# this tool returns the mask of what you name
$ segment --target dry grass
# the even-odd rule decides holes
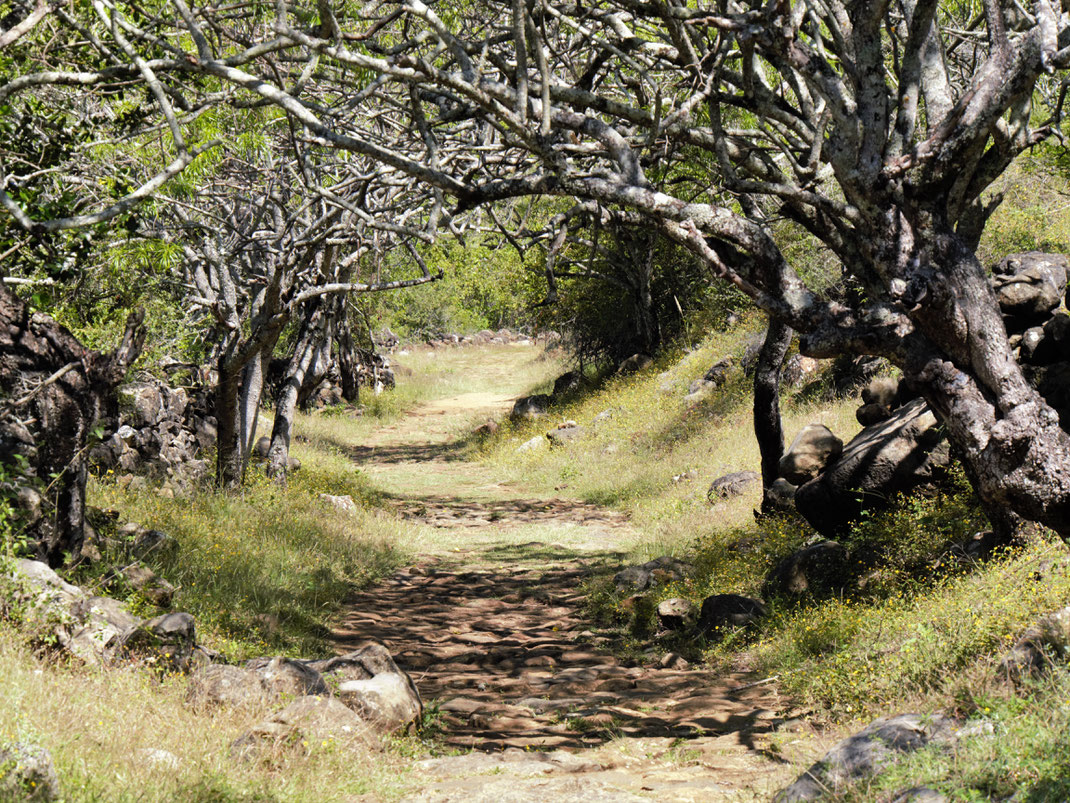
[[[668,357],[639,375],[611,378],[602,388],[552,412],[547,418],[510,427],[487,451],[486,459],[504,474],[548,493],[558,491],[626,511],[643,534],[636,556],[683,549],[692,539],[706,532],[749,525],[760,499],[760,488],[711,508],[706,496],[711,481],[725,474],[745,470],[759,470],[759,455],[753,431],[750,395],[751,383],[738,365],[746,337],[757,337],[754,326],[744,326],[729,332],[712,334],[698,349],[678,360]],[[845,441],[859,431],[852,400],[825,403],[787,396],[784,406],[784,425],[787,440],[811,421],[824,424]],[[574,420],[588,429],[583,439],[566,448],[517,453],[519,444],[548,430],[562,420]],[[725,385],[696,404],[683,401],[690,383],[725,355],[737,358]],[[595,422],[596,415],[609,410],[610,418]]]
[[[370,791],[391,799],[399,794],[406,775],[405,762],[397,752],[379,755],[333,743],[297,743],[289,749],[272,752],[270,762],[233,760],[228,745],[268,712],[254,709],[197,711],[186,706],[184,679],[158,680],[138,670],[90,671],[35,658],[8,633],[0,633],[0,742],[21,741],[43,746],[52,753],[62,785],[64,801],[177,801],[222,803],[228,801],[343,801]],[[177,759],[176,767],[149,757],[150,750],[165,750]]]

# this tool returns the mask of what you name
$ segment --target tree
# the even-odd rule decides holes
[[[274,475],[285,474],[297,394],[318,354],[330,354],[336,322],[344,306],[332,297],[414,286],[437,279],[413,250],[422,273],[417,278],[362,282],[355,277],[360,261],[372,247],[371,231],[386,230],[394,236],[429,237],[424,231],[406,226],[408,219],[419,214],[423,198],[394,181],[373,181],[374,173],[354,170],[355,164],[344,164],[348,177],[335,171],[328,183],[309,155],[270,145],[261,152],[263,160],[255,163],[232,155],[224,160],[189,202],[171,198],[164,215],[152,224],[155,231],[179,242],[186,257],[183,267],[190,305],[203,310],[213,345],[209,356],[217,375],[213,407],[218,423],[217,482],[222,488],[241,485],[253,448],[268,366],[282,331],[297,316],[300,320],[300,333],[277,404],[269,466]],[[395,213],[392,222],[384,222],[388,211]]]
[[[178,18],[143,16],[102,0],[90,25],[114,38],[104,68],[63,69],[18,76],[0,88],[0,103],[29,88],[139,80],[153,92],[177,143],[182,127],[157,76],[165,74],[188,109],[203,103],[274,103],[313,141],[398,169],[456,200],[455,213],[521,196],[560,196],[620,209],[691,249],[717,278],[735,286],[773,317],[800,333],[803,353],[823,357],[845,352],[884,356],[900,367],[940,415],[986,503],[1048,525],[1070,539],[1070,439],[1015,362],[993,293],[976,255],[977,242],[997,199],[985,193],[1017,155],[1060,130],[1063,86],[1056,75],[1070,60],[1070,24],[1048,0],[1037,0],[1031,11],[989,0],[979,8],[917,0],[686,3],[609,0],[590,6],[549,0],[426,5],[422,0],[344,10],[321,0],[314,11],[281,3],[270,23],[250,13],[238,20],[177,2]],[[860,290],[855,301],[822,297],[801,279],[776,244],[775,223],[785,217],[804,227],[831,250]],[[8,196],[0,196],[14,216],[21,212]]]

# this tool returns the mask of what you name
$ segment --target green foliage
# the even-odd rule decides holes
[[[470,333],[484,329],[514,328],[532,325],[533,319],[530,311],[537,294],[536,281],[532,273],[513,249],[496,248],[474,241],[461,244],[453,240],[446,240],[431,249],[424,257],[432,272],[443,271],[443,279],[430,284],[375,295],[364,300],[369,318],[375,328],[387,326],[404,338],[428,339],[448,333]],[[397,270],[401,265],[387,263],[387,270]]]
[[[652,354],[682,336],[690,338],[724,327],[729,313],[749,306],[742,294],[726,283],[710,281],[707,271],[691,253],[678,244],[645,231],[635,231],[622,227],[600,234],[603,251],[588,265],[588,249],[581,246],[566,247],[558,259],[558,299],[543,310],[543,325],[561,332],[571,354],[580,364],[589,363],[615,365],[635,353]]]

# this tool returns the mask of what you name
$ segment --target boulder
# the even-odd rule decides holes
[[[578,390],[582,385],[582,375],[579,371],[573,370],[565,373],[556,378],[553,386],[552,395],[557,396]]]
[[[777,562],[767,575],[762,590],[762,595],[767,598],[781,596],[797,596],[805,594],[822,595],[837,592],[847,585],[849,578],[848,552],[845,547],[834,541],[823,541],[795,551]]]
[[[796,387],[815,378],[819,367],[819,362],[815,359],[798,354],[794,354],[785,362],[781,372],[781,382],[791,387]]]
[[[382,748],[373,729],[355,712],[333,697],[305,696],[297,699],[268,719],[255,726],[232,744],[232,753],[240,758],[254,755],[260,747],[280,748],[297,745],[304,742],[303,747],[316,742],[332,742],[352,744],[369,749],[377,750]]]
[[[139,624],[140,620],[130,614],[122,603],[110,598],[91,596],[80,588],[65,582],[50,568],[42,562],[18,559],[14,565],[12,596],[23,608],[23,626],[35,637],[67,652],[90,665],[103,665],[124,633]]]
[[[187,702],[200,707],[215,705],[228,707],[259,706],[273,697],[260,673],[250,669],[223,664],[209,664],[198,668],[191,674],[187,694]]]
[[[683,598],[672,598],[661,601],[657,606],[656,613],[658,624],[662,629],[672,631],[685,629],[694,619],[694,605],[690,600]]]
[[[843,442],[838,438],[824,425],[814,423],[806,426],[795,437],[779,464],[780,475],[793,484],[800,485],[814,478],[830,463],[839,457],[843,448]]]
[[[876,774],[899,753],[910,753],[928,745],[949,743],[955,738],[955,721],[940,715],[903,714],[897,716],[879,718],[860,732],[841,741],[791,785],[775,796],[774,803],[793,803],[820,799],[850,783]]]
[[[1001,676],[1015,682],[1031,676],[1039,676],[1050,670],[1056,662],[1065,663],[1070,659],[1070,606],[1045,615],[1023,632],[1009,652],[1001,660],[998,671]]]
[[[891,417],[892,411],[887,407],[881,404],[875,403],[869,403],[858,407],[855,414],[857,420],[862,426],[866,427],[883,422]]]
[[[139,563],[133,563],[122,568],[120,573],[127,583],[147,600],[158,607],[165,608],[170,606],[176,590],[174,586],[167,581],[157,576],[153,571],[143,564]]]
[[[261,436],[256,442],[254,446],[253,453],[256,458],[263,459],[267,459],[270,451],[271,439],[266,436]]]
[[[325,695],[329,693],[329,689],[320,672],[306,663],[283,657],[263,657],[249,660],[244,667],[256,674],[269,694],[276,697],[285,695],[295,697],[310,695]]]
[[[892,377],[881,376],[872,378],[860,393],[863,404],[877,404],[890,410],[897,406],[897,398],[899,391],[899,379]]]
[[[798,488],[783,478],[777,478],[770,486],[765,494],[764,501],[772,512],[795,512],[795,495]]]
[[[1008,321],[1008,331],[1021,331],[1031,325],[1044,322],[1059,305],[1066,290],[1070,263],[1066,256],[1037,252],[1028,252],[1009,255],[993,268],[993,284],[1001,310]]]
[[[519,453],[527,452],[536,450],[546,445],[548,441],[545,437],[540,436],[536,436],[519,445],[516,450]]]
[[[157,559],[167,555],[173,555],[178,549],[178,541],[160,530],[151,530],[139,529],[134,538],[129,551],[137,560],[143,560],[150,556]]]
[[[324,493],[320,493],[319,498],[326,503],[340,511],[347,512],[351,512],[356,510],[356,505],[353,499],[350,495],[333,495]]]
[[[479,426],[473,431],[473,435],[480,440],[488,439],[494,436],[500,429],[499,425],[496,421],[488,420]]]
[[[0,743],[0,799],[35,803],[55,800],[59,798],[61,792],[59,780],[49,751],[42,747],[18,742]]]
[[[642,591],[659,584],[683,580],[686,575],[692,568],[690,564],[670,556],[661,556],[643,564],[625,568],[614,575],[613,581],[618,591],[622,593],[633,591]]]
[[[753,471],[740,471],[721,476],[713,481],[707,493],[707,499],[712,504],[743,495],[760,483],[761,479],[760,475]]]
[[[901,406],[887,421],[865,428],[844,447],[842,454],[819,475],[799,487],[795,496],[796,508],[818,532],[830,537],[844,531],[862,510],[885,504],[897,493],[907,492],[938,479],[950,460],[949,446],[937,420],[923,400],[918,399]]]
[[[725,383],[727,379],[729,370],[734,361],[732,357],[724,357],[709,368],[702,378],[706,382],[711,383],[718,388]]]
[[[370,642],[347,654],[326,660],[306,662],[308,667],[322,674],[328,683],[335,687],[339,700],[361,715],[362,719],[383,733],[392,732],[419,720],[423,710],[423,704],[415,684],[407,673],[398,667],[387,649],[380,643]]]
[[[761,601],[736,594],[718,594],[707,598],[703,601],[698,620],[698,627],[703,634],[712,637],[718,636],[728,629],[752,626],[767,614],[767,609]]]
[[[163,671],[189,672],[199,654],[196,648],[194,619],[189,613],[175,612],[154,618],[129,629],[119,639],[114,652],[114,658],[138,661]]]
[[[552,446],[563,446],[568,444],[582,436],[585,431],[584,427],[580,426],[574,421],[569,421],[561,423],[553,430],[546,433],[546,437]]]
[[[653,364],[653,359],[648,355],[640,353],[636,353],[621,362],[617,369],[617,373],[623,375],[634,373],[645,369],[649,367]]]
[[[552,396],[544,394],[537,394],[520,398],[515,402],[510,414],[511,418],[515,419],[533,419],[538,418],[545,414],[552,402]]]

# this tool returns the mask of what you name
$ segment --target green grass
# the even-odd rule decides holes
[[[836,799],[863,801],[892,798],[893,791],[928,782],[957,800],[1007,799],[1017,789],[1022,801],[1068,800],[1070,764],[1066,759],[1070,680],[1062,669],[1051,679],[1016,692],[996,679],[996,665],[1023,629],[1044,614],[1070,604],[1070,577],[1063,544],[1047,532],[1037,532],[1022,550],[1003,553],[984,565],[963,566],[951,558],[950,546],[987,526],[962,473],[953,470],[940,491],[901,500],[885,512],[866,517],[842,540],[856,558],[856,584],[836,598],[770,601],[770,615],[752,633],[734,633],[718,644],[668,637],[651,641],[649,623],[637,623],[606,575],[588,585],[590,611],[606,626],[620,628],[622,649],[647,658],[673,648],[718,667],[754,670],[760,678],[772,677],[786,704],[806,710],[811,721],[845,735],[878,716],[906,711],[949,712],[968,719],[989,718],[996,722],[997,736],[964,739],[952,752],[924,751],[877,779],[846,790]],[[748,384],[737,364],[725,386],[690,408],[682,400],[687,384],[721,356],[740,354],[745,330],[712,335],[697,351],[674,362],[670,357],[640,375],[610,379],[605,385],[553,410],[548,418],[508,427],[482,450],[483,460],[501,472],[547,491],[555,488],[629,513],[641,536],[628,546],[627,563],[670,552],[693,562],[695,571],[684,580],[656,590],[650,602],[682,595],[697,603],[713,593],[759,594],[764,577],[776,560],[816,536],[806,524],[795,517],[753,519],[759,491],[711,508],[705,494],[711,480],[730,471],[757,469],[758,455],[751,428]],[[858,400],[814,401],[820,394],[801,392],[783,400],[786,439],[809,421],[822,422],[846,441],[861,427],[853,420]],[[564,419],[589,427],[586,437],[566,448],[517,453],[516,446]],[[698,475],[690,481],[672,481],[688,469]],[[608,408],[613,417],[597,423],[594,416]],[[641,608],[651,617],[652,603]]]

